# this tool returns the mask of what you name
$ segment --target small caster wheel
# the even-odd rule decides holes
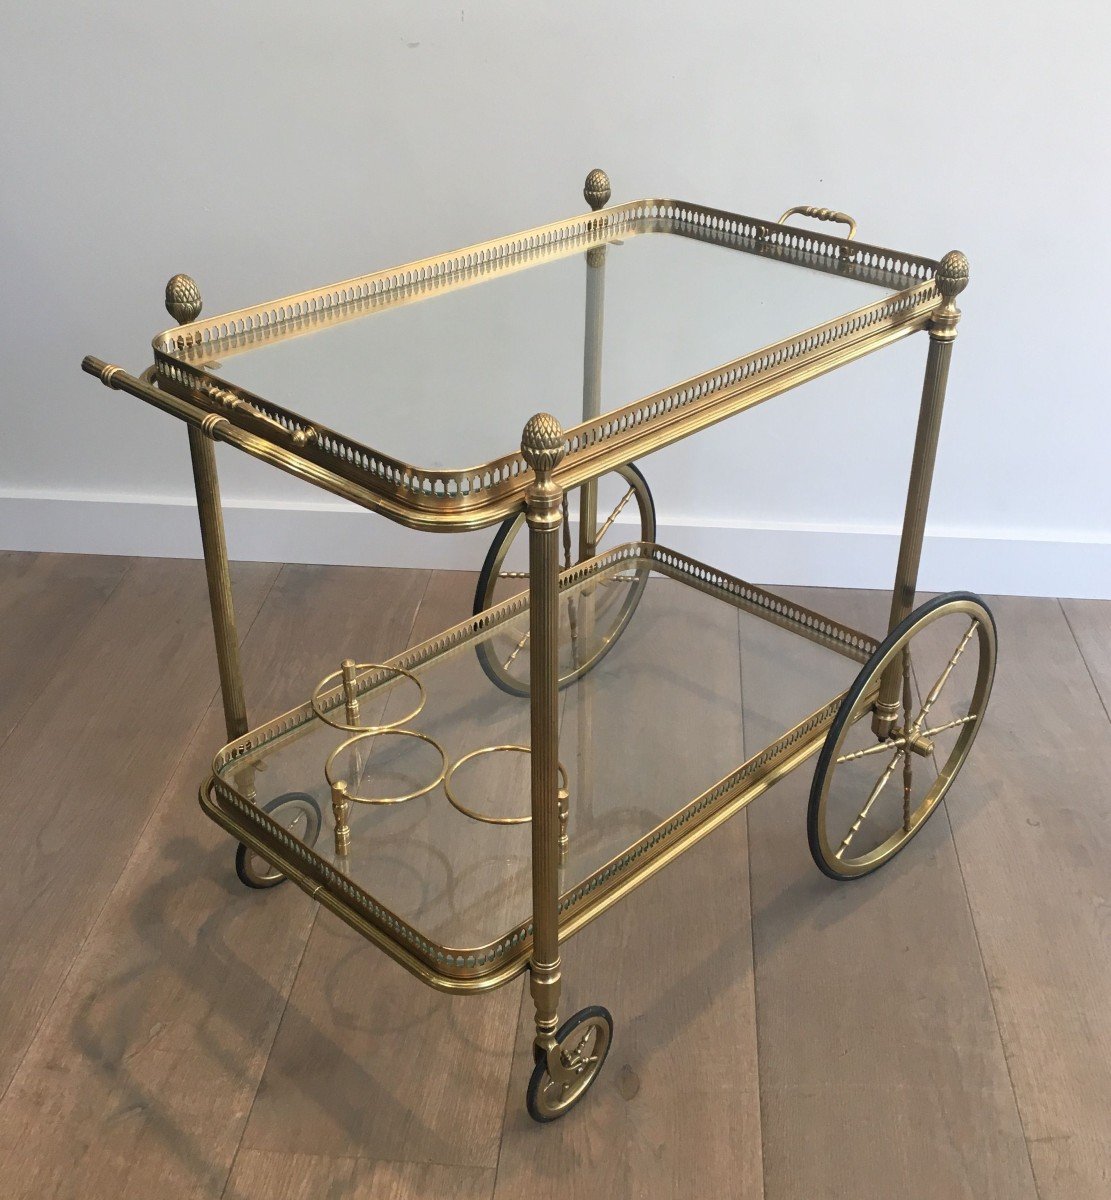
[[[314,798],[306,793],[287,793],[267,803],[262,809],[306,846],[313,847],[319,835],[322,821],[320,808]],[[266,889],[284,882],[287,877],[250,847],[240,843],[236,852],[235,867],[238,877],[245,886],[254,889]]]
[[[553,1078],[549,1071],[547,1058],[540,1052],[526,1092],[526,1104],[529,1115],[537,1122],[546,1123],[562,1117],[581,1100],[597,1078],[608,1053],[612,1039],[613,1021],[608,1010],[600,1006],[589,1006],[570,1017],[556,1033],[561,1063],[559,1078]]]
[[[916,609],[884,639],[843,698],[818,759],[809,802],[807,828],[810,849],[817,867],[832,880],[845,881],[865,876],[885,864],[913,838],[941,802],[962,767],[982,723],[992,685],[996,658],[996,626],[985,601],[969,593],[954,592],[936,597]],[[874,732],[872,718],[885,676],[901,698],[881,740]]]

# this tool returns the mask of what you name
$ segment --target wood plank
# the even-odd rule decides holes
[[[357,1163],[356,1158],[310,1154],[268,1153],[244,1150],[238,1155],[230,1178],[222,1195],[222,1200],[318,1200],[322,1197],[353,1197],[352,1182]]]
[[[732,821],[636,891],[562,947],[563,971],[562,1020],[588,1004],[604,1004],[615,1018],[614,1043],[602,1074],[582,1104],[554,1125],[536,1126],[525,1112],[524,1093],[533,1064],[534,1011],[527,992],[522,1005],[495,1196],[500,1198],[760,1196],[762,1189],[746,825],[743,816]],[[672,738],[636,739],[632,732],[625,752],[646,787],[680,772],[688,780],[707,768],[701,754],[708,739],[733,748],[732,762],[742,761],[736,615],[725,610],[731,622],[731,646],[705,636],[656,644],[648,668],[679,687],[700,676],[699,698],[691,697],[690,728],[675,727]],[[631,679],[621,699],[608,698],[629,731],[650,725],[658,692]],[[576,725],[569,714],[562,753],[571,753]],[[620,753],[617,738],[595,746],[595,753]],[[675,796],[674,812],[691,796]],[[689,659],[702,653],[693,673]]]
[[[424,1164],[375,1162],[359,1159],[352,1184],[352,1200],[465,1200],[489,1200],[493,1193],[495,1171],[487,1169],[464,1168],[439,1164]]]
[[[1061,601],[1063,611],[1093,683],[1099,694],[1104,710],[1111,715],[1111,601],[1101,601],[1067,599]]]
[[[829,881],[812,865],[805,834],[805,808],[813,764],[808,763],[749,809],[765,1181],[768,1200],[791,1197],[898,1196],[900,1200],[1015,1199],[1035,1196],[1030,1165],[953,841],[942,809],[907,850],[874,875],[846,884]],[[888,599],[881,593],[859,594],[790,589],[801,602],[864,630],[883,630]],[[952,799],[961,812],[981,806],[974,786],[961,780]]]
[[[133,560],[119,557],[8,552],[0,555],[0,745],[4,742],[58,669],[62,667],[77,639],[123,577]]]
[[[197,562],[141,559],[133,564],[113,594],[87,626],[68,652],[66,668],[43,685],[20,725],[0,751],[0,795],[4,795],[7,835],[0,844],[0,909],[6,915],[0,935],[0,1091],[5,1088],[110,891],[120,875],[184,749],[212,699],[217,678],[203,566]],[[246,565],[234,570],[244,623],[254,616],[276,573],[275,566]]]
[[[259,893],[246,890],[233,874],[234,843],[197,808],[196,789],[225,738],[217,699],[162,794],[139,845],[0,1107],[0,1195],[13,1198],[80,1195],[210,1197],[221,1194],[317,907],[290,885]],[[425,572],[285,567],[245,640],[243,658],[251,714],[261,720],[303,699],[332,663],[357,648],[382,657],[405,644],[427,577]],[[178,625],[182,604],[154,591],[131,627]],[[166,707],[155,672],[136,678],[126,705]],[[132,723],[117,716],[125,702],[102,680],[123,748],[136,736]],[[123,785],[114,779],[101,783],[84,798],[97,809],[116,799]],[[158,795],[148,783],[137,794]],[[212,659],[209,633],[204,655]]]
[[[337,1156],[360,1154],[371,1160],[428,1162],[490,1168],[496,1164],[501,1120],[522,982],[518,980],[486,996],[450,996],[433,992],[328,913],[322,914],[313,931],[242,1142],[251,1150],[321,1153]],[[421,606],[413,641],[435,634],[466,610],[475,579],[466,573],[435,574]]]
[[[372,1162],[359,1158],[244,1150],[238,1157],[223,1200],[317,1200],[321,1197],[342,1197],[346,1200],[490,1200],[495,1174],[492,1169],[454,1167],[435,1164]]]
[[[1042,1200],[1101,1200],[1111,1194],[1111,952],[1109,933],[1111,865],[1111,727],[1056,601],[1004,597],[992,602],[1000,631],[1000,662],[988,718],[960,782],[961,796],[950,808],[954,833]],[[1104,682],[1111,607],[1069,603],[1065,606],[1094,675]]]

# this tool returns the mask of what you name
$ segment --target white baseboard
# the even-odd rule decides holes
[[[364,512],[341,504],[287,505],[230,502],[224,507],[231,558],[243,560],[477,570],[493,533],[489,530],[451,536],[410,532],[384,519],[368,520]],[[739,576],[763,584],[871,588],[890,588],[898,546],[898,529],[843,528],[661,520],[657,540]],[[165,557],[199,557],[202,551],[192,500],[9,493],[0,496],[0,549]],[[963,533],[935,529],[927,536],[920,576],[921,591],[941,591],[959,588],[985,593],[1111,599],[1111,539],[1088,540]]]

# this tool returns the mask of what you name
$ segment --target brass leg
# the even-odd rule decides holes
[[[527,496],[530,566],[530,673],[533,936],[530,988],[536,1011],[537,1048],[544,1054],[559,1053],[554,1036],[558,1026],[560,967],[558,931],[559,810],[558,735],[558,575],[562,512],[562,490],[552,479],[552,472],[564,455],[563,431],[558,422],[548,414],[538,414],[529,421],[522,436],[522,453],[537,477]]]
[[[588,421],[601,413],[601,379],[606,247],[598,246],[588,250],[586,256],[587,270],[585,313],[583,393],[583,420]],[[597,519],[597,482],[589,479],[580,489],[579,533],[579,562],[595,555]],[[594,212],[603,207],[610,196],[610,182],[603,171],[591,171],[584,188],[584,196]]]
[[[601,378],[606,246],[591,248],[587,253],[587,277],[585,319],[583,392],[583,420],[588,421],[601,413]],[[598,488],[596,480],[585,481],[580,490],[579,534],[579,562],[593,557],[596,551],[597,509]]]
[[[188,429],[189,442],[217,656],[226,728],[229,741],[242,736],[248,729],[233,602],[214,448],[211,438],[199,428],[190,425]],[[185,274],[176,274],[166,284],[165,301],[167,310],[179,325],[193,322],[202,310],[202,298],[196,282]]]
[[[200,429],[190,425],[188,432],[216,648],[226,727],[229,740],[242,736],[248,728],[230,576],[213,441]]]
[[[890,633],[914,608],[922,547],[951,354],[960,314],[954,300],[968,283],[968,262],[963,254],[954,251],[946,254],[939,265],[937,281],[944,302],[931,322],[930,343],[914,449],[888,628]],[[886,738],[898,719],[901,676],[899,662],[893,662],[883,675],[872,719],[873,730],[880,739]]]

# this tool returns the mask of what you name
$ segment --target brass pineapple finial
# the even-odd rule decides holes
[[[187,274],[176,274],[167,282],[165,296],[165,307],[178,325],[189,324],[196,319],[202,308],[202,300],[198,284]]]
[[[603,170],[595,168],[587,175],[583,191],[584,197],[592,210],[596,211],[604,206],[611,197],[611,187],[609,177]]]
[[[966,255],[959,251],[949,251],[940,261],[936,277],[938,288],[945,300],[951,303],[959,293],[965,289],[969,281],[970,267]]]
[[[529,466],[539,475],[549,475],[565,456],[564,433],[559,421],[549,413],[538,413],[529,420],[523,430],[521,442],[522,453]]]
[[[950,251],[940,260],[936,276],[936,284],[944,301],[933,317],[931,324],[931,337],[941,340],[951,340],[956,334],[956,327],[960,317],[960,310],[956,304],[956,298],[967,286],[969,279],[969,261],[961,251]]]

